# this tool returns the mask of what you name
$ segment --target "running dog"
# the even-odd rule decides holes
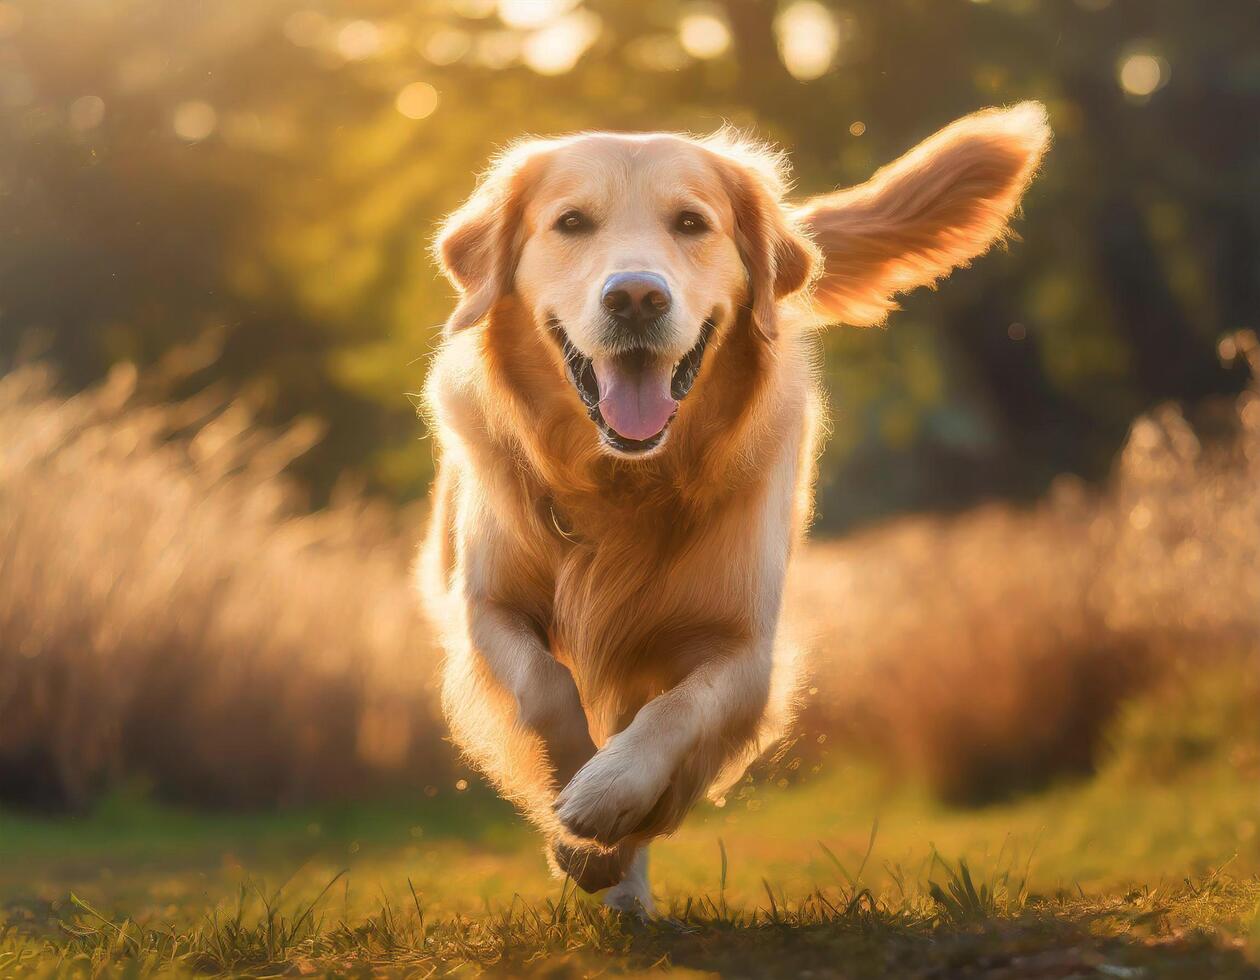
[[[460,294],[426,384],[426,409],[440,457],[431,520],[420,564],[422,593],[444,644],[443,705],[455,739],[466,754],[543,831],[553,868],[618,908],[651,914],[646,854],[651,839],[672,832],[703,793],[720,794],[781,731],[793,695],[794,659],[781,634],[780,609],[789,556],[810,520],[815,454],[824,422],[818,377],[817,327],[830,323],[877,325],[895,308],[894,295],[933,283],[1001,241],[1050,140],[1044,108],[1025,103],[970,115],[948,126],[858,186],[792,204],[785,201],[786,163],[780,154],[726,130],[706,139],[667,134],[592,133],[519,143],[496,160],[468,200],[442,226],[435,253]]]

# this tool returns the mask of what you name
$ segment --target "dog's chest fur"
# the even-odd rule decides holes
[[[747,540],[729,534],[745,507],[736,502],[696,515],[667,498],[652,506],[622,509],[612,505],[581,511],[571,517],[554,503],[554,530],[563,540],[545,577],[551,588],[545,626],[552,653],[571,670],[600,739],[615,731],[642,703],[673,685],[693,667],[697,656],[748,635]],[[726,560],[720,568],[697,569],[704,556],[713,554],[715,536]]]

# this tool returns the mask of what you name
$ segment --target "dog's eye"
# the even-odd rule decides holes
[[[681,233],[689,235],[696,235],[708,230],[708,225],[704,217],[693,211],[683,211],[678,216],[675,222],[675,230]]]
[[[570,234],[591,230],[592,224],[588,218],[580,211],[573,209],[562,214],[555,224],[555,229],[560,232]]]

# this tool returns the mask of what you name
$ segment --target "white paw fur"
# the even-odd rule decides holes
[[[634,830],[644,819],[665,790],[672,770],[662,760],[660,756],[635,743],[633,736],[626,732],[615,736],[580,769],[555,800],[555,811],[564,828],[576,837],[612,846]]]

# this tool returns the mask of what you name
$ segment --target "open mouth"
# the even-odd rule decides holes
[[[680,403],[690,392],[699,373],[705,352],[715,328],[713,318],[705,319],[697,344],[680,359],[672,364],[665,362],[650,350],[638,349],[607,357],[593,358],[584,355],[570,340],[559,321],[553,318],[548,325],[560,346],[569,378],[606,445],[626,455],[646,453],[661,444]]]

